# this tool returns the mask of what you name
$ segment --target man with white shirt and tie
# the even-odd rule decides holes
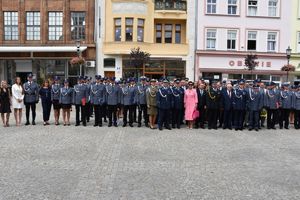
[[[23,87],[24,89],[25,94],[24,95],[24,102],[26,110],[26,121],[25,125],[29,125],[30,124],[29,120],[30,110],[31,108],[32,116],[32,125],[35,125],[36,111],[36,104],[38,103],[39,99],[39,86],[33,80],[33,76],[31,72],[27,77],[28,82],[24,83]]]
[[[207,93],[205,89],[205,85],[204,82],[200,81],[198,83],[198,87],[196,91],[197,91],[198,100],[198,104],[197,104],[200,115],[197,119],[196,124],[196,128],[199,128],[200,125],[200,128],[204,129],[204,123],[206,115],[206,97]]]

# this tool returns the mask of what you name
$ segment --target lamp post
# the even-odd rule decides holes
[[[80,48],[81,42],[80,40],[76,40],[77,55],[79,59],[81,56],[81,52]],[[82,64],[80,64],[80,77],[82,74]]]
[[[289,79],[288,80],[289,72],[289,63],[291,55],[292,48],[291,50],[290,46],[288,46],[288,48],[286,50],[287,64],[287,83]]]

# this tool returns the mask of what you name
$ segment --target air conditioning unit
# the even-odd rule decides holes
[[[95,66],[95,61],[86,61],[86,67],[94,68]]]

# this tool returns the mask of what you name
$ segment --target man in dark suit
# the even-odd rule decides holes
[[[204,82],[200,81],[199,81],[197,90],[198,102],[198,110],[200,114],[200,115],[196,122],[196,128],[198,128],[200,124],[200,127],[200,128],[205,129],[204,124],[206,113],[206,97],[207,93],[205,89],[205,85]]]
[[[231,83],[227,83],[226,89],[223,89],[222,92],[222,99],[223,117],[224,121],[223,125],[223,129],[227,129],[227,128],[231,130],[232,128],[232,120],[233,104],[232,106],[233,98],[232,85]]]

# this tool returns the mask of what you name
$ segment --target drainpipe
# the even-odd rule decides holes
[[[198,35],[198,0],[195,0],[196,5],[195,8],[195,42],[194,46],[195,44],[194,53],[194,81],[198,80],[196,78],[198,70],[197,65],[197,55],[196,53],[197,49],[198,37],[197,33]],[[194,0],[190,0],[192,1]]]

